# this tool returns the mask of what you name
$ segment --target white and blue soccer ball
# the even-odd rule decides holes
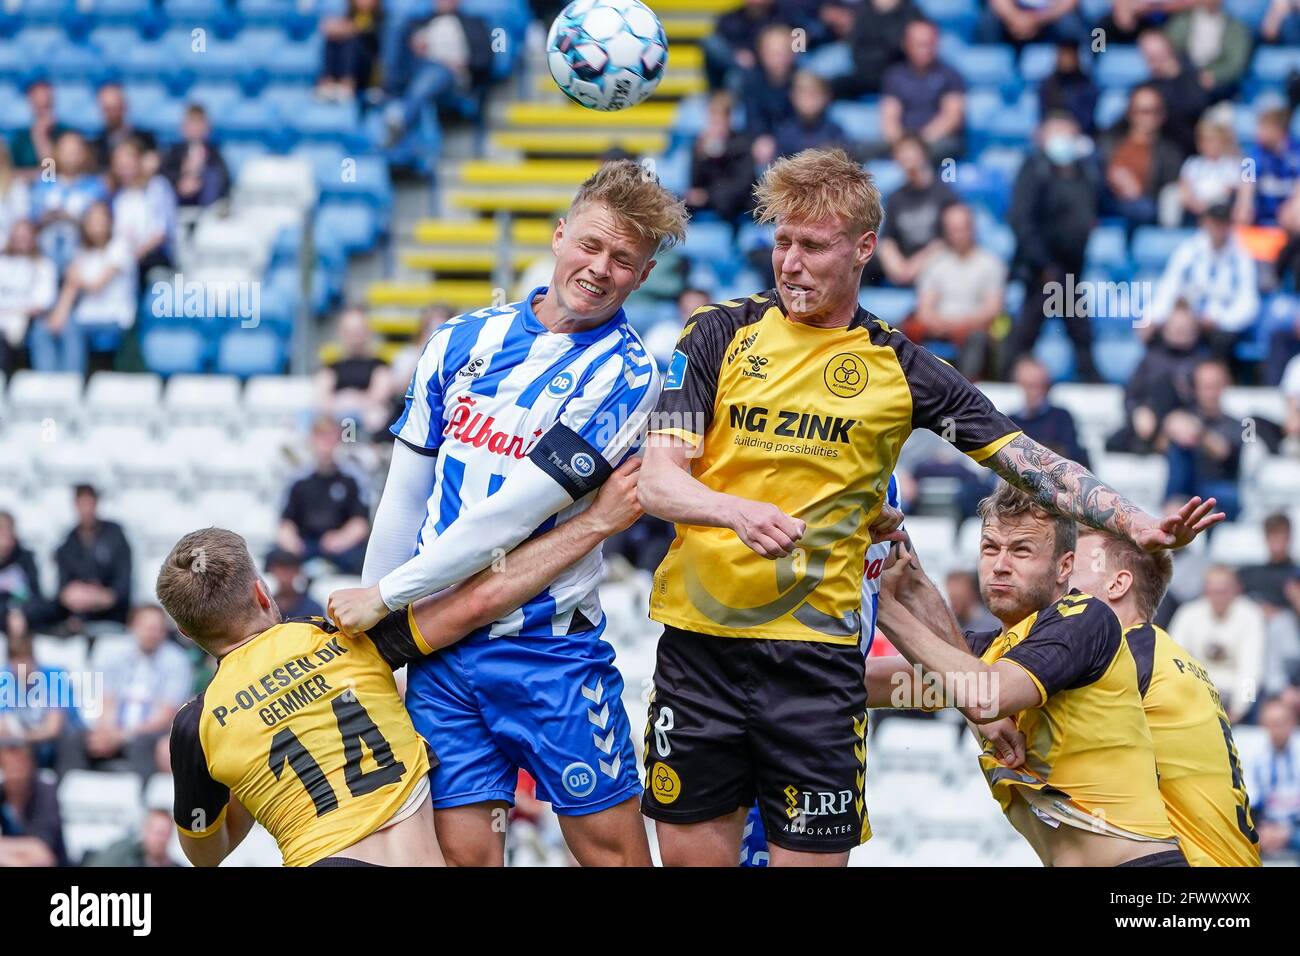
[[[667,60],[667,42],[661,22],[654,12],[639,0],[575,0],[563,9],[550,28],[547,40],[548,67],[559,88],[574,101],[588,108],[604,111],[620,110],[641,103],[656,89],[663,75]]]

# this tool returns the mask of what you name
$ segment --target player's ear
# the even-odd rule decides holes
[[[646,264],[635,285],[634,290],[639,288],[649,276],[658,260],[651,258]]]
[[[272,606],[273,600],[270,595],[263,582],[260,578],[256,578],[254,582],[254,597],[260,609],[267,610]]]
[[[877,233],[870,231],[861,236],[856,246],[856,250],[855,261],[858,266],[864,266],[872,257],[876,249],[877,241]]]
[[[1059,560],[1057,572],[1057,580],[1058,584],[1064,584],[1068,582],[1073,572],[1075,557],[1075,552],[1071,550],[1064,553]]]
[[[551,247],[554,255],[559,256],[560,248],[563,237],[565,223],[565,219],[562,217],[558,219],[552,238]]]
[[[1117,601],[1122,599],[1131,591],[1133,583],[1133,576],[1131,572],[1125,569],[1121,569],[1116,572],[1109,586],[1110,598]]]

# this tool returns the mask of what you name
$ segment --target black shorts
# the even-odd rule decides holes
[[[768,841],[787,850],[844,853],[871,836],[864,801],[866,706],[863,655],[858,647],[803,641],[718,637],[667,627],[659,643],[645,742],[646,789],[641,800],[644,815],[664,823],[689,824],[717,818],[758,803]]]
[[[1120,867],[1189,867],[1190,865],[1181,850],[1175,849],[1159,852],[1138,858],[1116,865]]]

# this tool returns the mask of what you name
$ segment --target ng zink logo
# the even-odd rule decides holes
[[[553,397],[562,397],[570,392],[574,387],[576,383],[576,379],[572,372],[566,371],[561,371],[554,376],[547,386],[546,390],[547,394]]]
[[[562,784],[567,792],[572,796],[579,799],[587,797],[594,791],[597,781],[595,771],[586,762],[576,761],[565,767],[562,773]]]

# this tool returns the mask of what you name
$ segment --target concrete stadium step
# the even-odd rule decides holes
[[[526,132],[522,131],[497,131],[489,135],[489,150],[493,153],[518,151],[530,156],[543,156],[552,155],[597,157],[615,147],[619,147],[634,155],[659,155],[667,150],[669,138],[666,134],[611,131],[607,132],[547,131]]]
[[[413,230],[413,237],[416,242],[426,245],[447,245],[463,249],[468,246],[484,246],[496,248],[499,242],[499,227],[493,219],[424,219],[416,223]],[[549,246],[554,225],[546,221],[525,219],[513,221],[510,227],[510,242],[516,246]]]
[[[676,116],[677,106],[671,103],[644,103],[632,108],[611,112],[593,111],[569,102],[542,103],[528,102],[515,102],[507,105],[503,111],[503,125],[511,127],[558,129],[571,128],[586,131],[593,129],[642,129],[656,131],[665,131],[671,128]]]
[[[468,250],[406,249],[399,253],[399,260],[406,269],[453,273],[478,273],[489,275],[493,272],[506,254],[493,248],[480,251]],[[541,255],[541,250],[528,251],[516,251],[509,254],[510,267],[517,271],[524,269]]]
[[[494,286],[488,282],[465,280],[445,280],[434,282],[414,282],[386,281],[372,284],[367,291],[368,304],[374,309],[388,307],[418,309],[441,303],[456,308],[480,308],[494,301]]]
[[[532,160],[511,162],[507,161],[478,160],[462,163],[458,171],[460,183],[475,186],[566,186],[577,187],[598,168],[598,163],[590,160]]]
[[[674,72],[670,69],[669,73],[665,76],[646,102],[654,103],[678,99],[707,92],[707,84],[703,75],[699,73]],[[554,80],[548,73],[538,75],[534,78],[533,89],[537,92],[543,94],[557,90]]]

